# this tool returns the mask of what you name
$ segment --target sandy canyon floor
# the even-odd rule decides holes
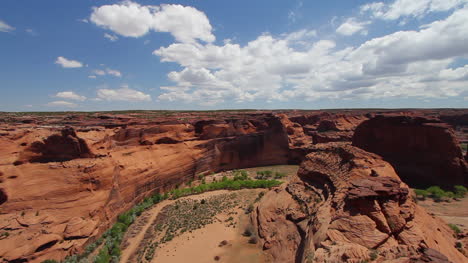
[[[228,263],[245,262],[268,262],[268,257],[258,245],[249,222],[249,206],[260,199],[267,190],[263,189],[245,189],[236,191],[219,190],[172,200],[166,200],[145,211],[128,230],[123,243],[121,262],[155,262],[180,263],[189,261],[194,263],[211,262],[224,262]],[[297,173],[298,165],[282,165],[278,166],[260,167],[245,169],[252,178],[259,171],[269,171],[282,173],[288,176],[282,180],[287,181],[289,177]],[[221,180],[223,176],[232,174],[230,172],[224,172],[205,177],[205,181]],[[169,228],[177,228],[173,237],[167,234]]]

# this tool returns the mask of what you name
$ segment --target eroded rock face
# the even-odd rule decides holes
[[[80,128],[81,132],[76,133],[67,129],[60,135],[53,134],[49,129],[38,128],[24,131],[20,129],[0,141],[1,153],[0,179],[0,200],[0,231],[7,231],[11,234],[0,241],[0,257],[8,261],[23,261],[40,262],[46,259],[62,260],[65,256],[81,252],[84,247],[97,238],[114,222],[117,215],[127,210],[147,196],[157,192],[167,191],[204,173],[266,165],[287,164],[290,159],[290,142],[295,140],[294,134],[289,135],[283,123],[287,117],[280,118],[272,114],[255,114],[211,121],[184,123],[152,123],[148,125],[124,126],[110,129],[96,128]],[[100,157],[94,158],[83,158],[88,151]],[[25,160],[24,165],[13,165],[13,160]],[[215,132],[214,125],[222,125],[221,133]],[[31,146],[41,141],[41,147]],[[33,244],[31,240],[39,242]]]
[[[376,153],[380,155],[394,166],[399,176],[407,183],[416,187],[424,187],[435,185],[448,186],[468,184],[468,167],[462,153],[461,149],[452,129],[447,125],[436,120],[419,117],[399,116],[379,116],[364,122],[356,128],[353,138],[353,145],[370,152]]]
[[[21,164],[25,162],[39,162],[41,163],[67,161],[79,158],[87,158],[93,156],[86,142],[77,136],[75,130],[69,127],[61,130],[61,134],[54,134],[41,141],[35,141],[24,151],[17,162],[17,164]]]
[[[46,259],[62,260],[65,256],[82,252],[83,248],[102,234],[114,222],[117,215],[127,210],[147,196],[156,192],[166,191],[189,180],[202,173],[264,165],[298,163],[304,159],[310,139],[306,126],[315,131],[318,123],[313,115],[291,118],[267,112],[235,113],[178,113],[171,117],[158,114],[139,119],[136,115],[110,115],[112,118],[85,115],[64,117],[34,118],[35,122],[25,124],[20,121],[11,126],[12,118],[5,124],[0,117],[0,133],[5,132],[0,138],[0,199],[4,201],[0,206],[0,231],[6,231],[11,235],[0,240],[0,257],[7,261],[21,261],[40,262]],[[297,248],[306,247],[303,237],[309,235],[309,215],[297,197],[308,199],[310,203],[322,202],[320,196],[304,183],[298,181],[272,196],[269,203],[262,203],[258,211],[259,216],[282,224],[261,226],[264,237],[271,236],[263,246],[273,253],[278,246],[284,251],[275,257],[282,259],[302,258],[306,252],[297,253]],[[353,187],[359,189],[353,196],[379,199],[404,195],[404,187],[396,188],[393,181],[370,180],[356,183]],[[350,258],[368,254],[369,248],[342,241],[341,246],[331,246],[330,251],[340,250]],[[71,132],[53,137],[62,144],[45,142],[56,130],[47,127],[65,124],[75,127],[76,134]],[[33,152],[29,150],[36,141],[58,148],[64,147],[63,151],[45,151]],[[80,141],[85,141],[90,152],[97,158],[65,158],[60,154],[65,153],[69,156],[85,156]],[[338,232],[351,223],[338,220],[333,229]],[[43,152],[52,157],[40,162],[28,162],[33,157],[42,156]],[[367,241],[380,242],[382,234],[375,236],[365,234]],[[328,187],[319,191],[331,197],[334,188],[327,182]],[[322,229],[313,236],[317,239],[328,232]],[[327,181],[327,176],[318,176],[315,183]],[[24,165],[12,165],[16,160],[24,160]],[[406,240],[413,240],[416,235],[405,235]],[[376,224],[379,229],[385,229],[385,224]],[[320,218],[326,218],[327,213],[319,213]],[[345,125],[339,124],[335,127],[347,129]],[[327,205],[321,211],[332,211]],[[378,231],[385,233],[392,230],[389,225],[387,230]],[[351,198],[350,203],[363,198]],[[282,209],[273,211],[278,204]],[[397,228],[399,219],[394,219]],[[440,226],[429,226],[433,230]],[[378,188],[384,188],[386,195]],[[2,193],[8,197],[1,199]],[[374,212],[376,219],[380,214]],[[282,238],[275,239],[276,234]]]
[[[455,249],[455,240],[450,229],[444,222],[427,214],[423,209],[416,205],[409,194],[408,186],[401,181],[391,165],[378,156],[355,147],[341,143],[332,143],[313,146],[301,166],[297,176],[287,185],[266,194],[252,215],[252,220],[256,225],[264,248],[271,256],[273,262],[324,262],[358,262],[374,260],[408,260],[400,262],[418,262],[423,259],[424,253],[428,248],[437,251],[431,254],[443,255],[453,262],[466,262],[467,258]]]

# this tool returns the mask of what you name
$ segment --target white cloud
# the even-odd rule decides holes
[[[78,106],[77,104],[65,101],[54,101],[46,104],[46,106],[55,107],[61,107],[74,108]]]
[[[56,59],[55,63],[60,65],[64,68],[78,68],[83,67],[83,64],[81,62],[74,60],[70,60],[64,57],[60,56]]]
[[[96,79],[97,77],[94,75],[89,75],[88,78],[92,79]]]
[[[367,30],[365,29],[366,25],[370,24],[370,22],[368,21],[360,22],[358,21],[354,18],[349,18],[342,24],[336,29],[336,32],[342,35],[344,35],[349,36],[359,32],[364,35],[367,35]]]
[[[121,77],[122,75],[120,71],[107,68],[106,70],[107,74],[112,75],[116,77]]]
[[[0,32],[10,32],[14,30],[15,30],[15,28],[9,25],[5,22],[1,20],[0,21]]]
[[[56,97],[64,99],[73,100],[82,101],[86,100],[86,97],[77,94],[72,91],[62,91],[64,92],[59,92],[54,96]]]
[[[118,89],[105,89],[107,88],[98,89],[97,94],[97,98],[102,100],[113,101],[131,101],[135,102],[140,101],[151,101],[151,96],[140,91],[134,90],[135,89],[131,89],[127,86],[125,85]]]
[[[97,69],[93,71],[94,77],[95,79],[96,77],[95,75],[103,76],[107,75],[111,75],[117,77],[121,77],[122,75],[122,73],[120,71],[108,68],[104,69],[106,70]]]
[[[106,5],[95,7],[90,17],[91,22],[99,26],[108,29],[120,35],[127,37],[140,37],[152,30],[159,32],[167,32],[172,34],[177,41],[186,43],[190,42],[194,42],[198,39],[207,42],[212,42],[216,39],[211,32],[212,28],[208,19],[204,13],[192,7],[172,4],[165,4],[158,6],[146,6],[130,1],[126,1],[120,4]]]
[[[25,31],[32,36],[38,36],[39,35],[35,30],[28,28],[30,29],[26,29]]]
[[[163,62],[173,62],[182,66],[181,70],[168,73],[168,78],[175,84],[159,88],[161,92],[158,100],[177,101],[207,105],[221,104],[226,101],[244,102],[256,100],[269,101],[334,99],[353,99],[398,98],[407,97],[428,98],[465,96],[468,83],[466,76],[467,67],[450,68],[455,59],[468,57],[468,7],[454,11],[449,17],[429,24],[417,31],[401,31],[367,41],[358,47],[343,47],[339,49],[333,40],[319,40],[312,43],[306,46],[298,45],[308,34],[297,32],[277,37],[264,34],[242,46],[228,41],[222,45],[191,43],[176,43],[158,49],[153,52]]]
[[[106,38],[113,42],[114,42],[118,40],[118,36],[111,34],[105,33],[104,36]]]
[[[92,72],[96,75],[102,76],[106,75],[106,72],[103,70],[96,69],[98,70],[95,70]]]
[[[422,17],[429,13],[434,12],[438,12],[447,11],[461,6],[468,3],[468,0],[395,0],[394,2],[387,4],[380,2],[376,2],[368,4],[361,6],[361,13],[370,12],[373,17],[382,19],[387,20],[394,20],[398,19],[402,17]]]

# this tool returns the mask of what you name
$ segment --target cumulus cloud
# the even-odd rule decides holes
[[[118,89],[110,89],[104,88],[98,89],[97,94],[97,100],[116,101],[130,101],[134,102],[143,101],[151,101],[151,96],[140,91],[135,90],[128,87],[128,86],[125,85]]]
[[[257,100],[270,101],[295,100],[343,99],[400,98],[405,97],[430,98],[463,96],[468,84],[465,67],[452,67],[454,61],[468,55],[468,6],[455,11],[446,18],[431,23],[415,31],[400,31],[382,37],[371,39],[356,47],[340,47],[332,40],[318,40],[306,46],[298,45],[308,34],[294,34],[275,36],[264,34],[242,46],[228,41],[222,45],[191,43],[176,43],[158,49],[153,52],[163,62],[178,63],[183,69],[168,73],[168,78],[174,85],[161,87],[161,94],[157,99],[169,101],[181,101],[206,105],[221,104],[227,100],[241,102]]]
[[[361,34],[366,35],[367,35],[366,25],[370,24],[370,22],[368,21],[360,22],[358,21],[354,18],[349,18],[342,24],[336,29],[336,32],[342,35],[350,36],[356,33],[361,32]]]
[[[81,62],[74,60],[70,60],[64,57],[60,56],[56,59],[55,63],[60,65],[64,68],[79,68],[83,67],[83,64]]]
[[[1,20],[0,21],[0,32],[10,32],[14,30],[15,30],[15,28],[9,25],[5,22]]]
[[[381,2],[377,2],[366,4],[361,7],[361,13],[370,12],[373,17],[382,19],[387,20],[394,20],[398,19],[402,17],[420,17],[424,16],[429,13],[434,12],[438,12],[447,11],[461,6],[468,3],[468,0],[394,0],[396,1],[386,4]]]
[[[118,36],[111,34],[106,33],[105,32],[104,37],[108,39],[112,42],[114,42],[118,40]]]
[[[77,104],[71,102],[63,101],[54,101],[47,103],[46,106],[55,107],[59,107],[74,108],[78,106]]]
[[[72,91],[62,91],[64,92],[59,92],[54,96],[56,97],[64,99],[73,100],[82,101],[86,100],[86,97],[84,96],[79,95]]]
[[[158,6],[147,6],[128,1],[119,4],[105,5],[99,7],[95,7],[90,17],[90,21],[99,26],[110,30],[122,36],[129,37],[140,37],[146,34],[152,30],[158,32],[167,32],[173,35],[177,41],[186,43],[190,42],[194,42],[198,39],[207,42],[212,42],[216,39],[213,34],[211,25],[205,14],[193,7],[173,4],[165,4]]]

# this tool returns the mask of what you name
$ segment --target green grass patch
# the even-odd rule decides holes
[[[457,235],[461,233],[462,232],[461,230],[457,225],[453,224],[448,224],[448,225]]]
[[[432,186],[424,190],[425,189],[415,189],[414,191],[416,195],[417,198],[421,200],[425,200],[426,198],[430,198],[437,202],[443,201],[444,200],[448,200],[456,198],[461,198],[465,197],[468,193],[468,189],[466,187],[459,185],[457,185],[453,187],[452,191],[447,191],[438,186]]]

